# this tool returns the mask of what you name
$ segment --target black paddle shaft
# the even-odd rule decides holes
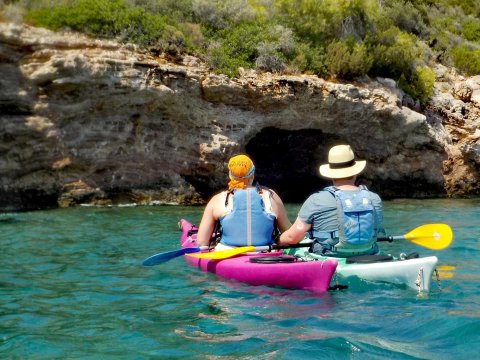
[[[393,242],[394,238],[391,236],[387,236],[389,237],[381,237],[377,238],[377,242]]]
[[[270,246],[272,251],[273,250],[284,249],[295,248],[310,247],[313,243],[314,242],[310,242],[306,243],[301,243],[285,245],[280,245],[274,244]]]

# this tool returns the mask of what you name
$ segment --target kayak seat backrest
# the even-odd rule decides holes
[[[198,233],[198,229],[194,228],[196,229],[192,229],[187,232],[187,236],[192,236],[190,235],[196,234]]]
[[[360,263],[369,263],[384,262],[393,260],[393,257],[389,255],[361,255],[359,256],[355,256],[347,258],[346,261],[347,264]]]

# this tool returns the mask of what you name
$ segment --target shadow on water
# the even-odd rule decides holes
[[[20,220],[14,217],[8,217],[0,215],[0,225],[3,224],[12,224],[20,222]]]

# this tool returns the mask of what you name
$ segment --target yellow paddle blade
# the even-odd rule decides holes
[[[186,256],[190,256],[192,257],[210,259],[217,260],[229,258],[240,254],[248,252],[255,251],[255,247],[253,246],[247,246],[245,247],[239,247],[231,249],[225,250],[214,251],[210,252],[200,253],[186,254]]]
[[[434,250],[438,250],[443,249],[449,246],[452,240],[453,236],[452,230],[449,225],[445,224],[426,224],[416,228],[408,233],[404,235],[404,238],[418,245]]]

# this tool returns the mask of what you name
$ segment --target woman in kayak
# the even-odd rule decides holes
[[[357,175],[363,171],[366,165],[366,160],[357,161],[352,150],[349,145],[338,145],[331,148],[328,155],[328,163],[320,166],[319,171],[322,176],[332,180],[333,185],[311,195],[303,204],[293,225],[280,236],[279,244],[284,245],[297,243],[305,237],[305,233],[315,241],[309,251],[327,256],[346,257],[368,254],[374,254],[378,252],[376,240],[379,234],[383,234],[383,211],[381,198],[377,194],[370,191],[364,186],[355,184]]]
[[[273,235],[276,228],[283,232],[291,226],[283,203],[279,196],[272,190],[267,188],[253,185],[255,167],[251,159],[246,155],[241,154],[231,158],[228,163],[229,175],[228,189],[213,196],[208,203],[205,209],[198,229],[197,242],[198,246],[209,245],[215,227],[219,222],[221,230],[221,239],[216,249],[243,246],[256,246],[271,245],[274,241]]]

